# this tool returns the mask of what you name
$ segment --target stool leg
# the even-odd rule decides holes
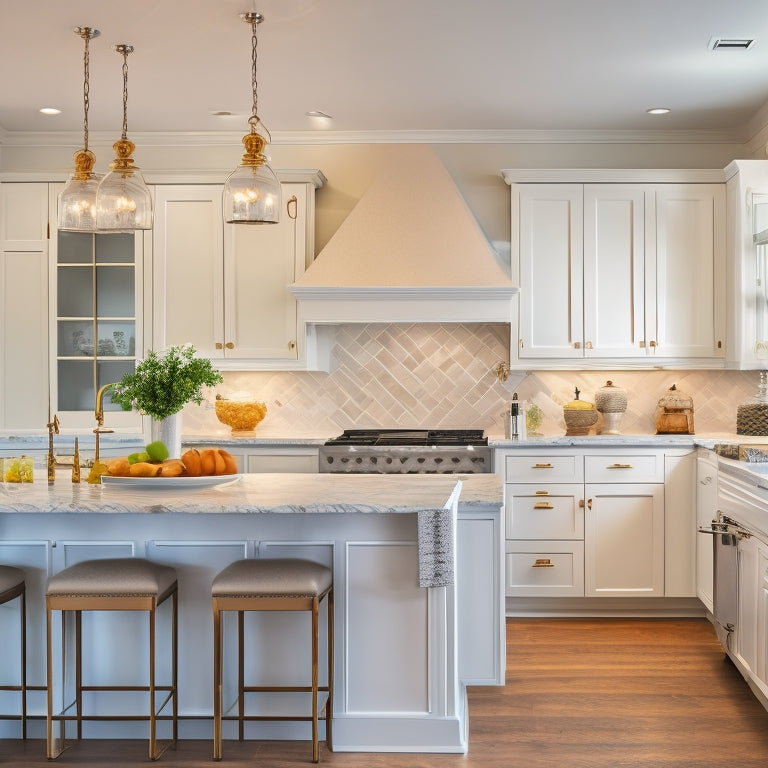
[[[76,703],[77,725],[77,739],[82,740],[82,641],[82,614],[79,610],[75,612],[76,622]]]
[[[238,737],[241,743],[244,739],[245,692],[244,653],[244,611],[238,611]]]
[[[213,651],[214,663],[213,676],[214,700],[213,704],[214,712],[214,749],[213,760],[222,760],[222,648],[221,625],[221,616],[216,599],[213,598],[213,634],[214,646]]]
[[[26,740],[27,736],[27,681],[26,658],[26,604],[25,587],[20,596],[20,611],[21,633],[21,706],[22,728],[22,739]]]
[[[155,694],[155,608],[150,608],[149,613],[149,696],[150,701],[149,724],[150,728],[149,741],[149,756],[150,760],[154,760],[158,759],[156,740]]]
[[[47,745],[46,754],[48,760],[54,759],[56,755],[53,746],[53,726],[52,722],[53,704],[53,674],[52,651],[52,612],[50,607],[46,607],[46,664],[47,686],[47,711],[46,734]]]
[[[328,592],[327,601],[328,643],[328,695],[326,703],[326,743],[329,751],[333,751],[332,730],[333,706],[334,666],[334,603],[333,588]]]
[[[178,739],[178,592],[174,591],[172,598],[172,675],[173,697],[172,703],[173,709],[173,746],[176,750]]]
[[[316,597],[312,603],[312,668],[311,672],[312,678],[312,742],[313,754],[312,761],[316,763],[319,761],[318,726],[318,662],[319,628],[319,602]]]

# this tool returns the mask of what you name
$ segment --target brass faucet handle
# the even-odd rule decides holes
[[[93,433],[96,434],[101,434],[112,433],[115,431],[114,430],[110,428],[106,428],[100,425],[93,429]]]

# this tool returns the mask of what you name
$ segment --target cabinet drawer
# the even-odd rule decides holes
[[[538,483],[545,484],[552,483],[583,482],[583,461],[581,456],[572,454],[555,455],[548,453],[539,455],[507,455],[505,462],[505,482],[520,483]]]
[[[584,596],[584,550],[582,541],[551,541],[545,542],[507,541],[505,558],[506,596]]]
[[[618,455],[613,454],[597,455],[589,455],[585,457],[585,477],[587,483],[657,483],[664,482],[664,464],[663,453],[648,453],[644,454]]]
[[[505,491],[506,537],[510,539],[538,539],[542,540],[561,539],[583,539],[584,527],[583,486],[579,484],[569,484],[555,485],[542,488],[535,485],[515,485],[507,484]]]

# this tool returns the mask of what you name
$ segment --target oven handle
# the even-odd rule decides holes
[[[713,520],[710,528],[702,527],[697,528],[698,533],[713,535],[732,535],[738,540],[751,538],[751,533],[737,524],[729,522],[718,522]]]

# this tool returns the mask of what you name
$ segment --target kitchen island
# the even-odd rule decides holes
[[[466,684],[504,684],[502,487],[496,475],[385,475],[245,474],[224,485],[184,490],[174,488],[73,485],[64,471],[52,486],[39,478],[32,485],[5,485],[0,500],[0,562],[24,568],[28,586],[28,683],[44,684],[44,592],[48,576],[80,560],[98,557],[142,556],[174,566],[179,574],[180,692],[181,738],[209,738],[212,734],[212,629],[210,587],[214,575],[232,561],[245,557],[302,556],[333,568],[336,594],[336,677],[334,707],[334,748],[340,751],[407,751],[462,752],[467,750]],[[309,628],[304,615],[254,616],[247,629],[258,652],[249,653],[247,675],[258,681],[274,673],[273,682],[303,684],[307,677]],[[98,640],[98,651],[87,654],[85,677],[98,672],[99,681],[141,684],[146,666],[145,627],[122,614],[84,616],[84,632]],[[246,738],[309,738],[308,723],[249,723]],[[87,723],[84,737],[144,737],[146,728],[137,723]],[[16,679],[15,610],[3,607],[8,650],[0,661],[2,680]],[[29,694],[30,734],[43,736],[45,703],[42,691]],[[125,699],[98,701],[100,711],[124,711]],[[286,709],[284,696],[279,701],[257,701],[253,706]],[[18,697],[5,693],[3,712],[18,707]],[[225,738],[236,738],[234,723],[226,723]],[[15,734],[14,724],[3,723],[2,736]],[[234,670],[228,671],[224,685],[233,683]]]

